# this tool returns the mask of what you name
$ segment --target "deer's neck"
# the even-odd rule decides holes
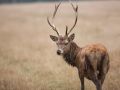
[[[70,48],[68,51],[69,52],[66,52],[63,56],[64,60],[69,64],[73,66],[77,66],[76,65],[75,61],[78,53],[80,49],[77,45],[76,43],[72,42],[71,41]]]

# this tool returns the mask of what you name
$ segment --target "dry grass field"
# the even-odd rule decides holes
[[[27,4],[20,4],[4,5],[0,5],[0,90],[79,90],[80,86],[80,83],[77,71],[77,69],[70,66],[65,62],[63,61],[62,57],[56,55],[56,45],[49,37],[50,34],[55,35],[57,34],[51,29],[47,23],[46,18],[47,16],[51,16],[54,9],[54,3],[29,3]],[[88,44],[93,43],[100,43],[104,44],[107,48],[109,52],[110,56],[110,64],[111,66],[106,78],[103,86],[103,90],[120,90],[120,2],[118,1],[90,1],[84,2],[77,2],[79,6],[79,17],[78,22],[73,32],[76,34],[75,41],[78,45],[82,47]],[[72,26],[74,19],[74,14],[72,8],[69,3],[63,3],[60,8],[56,17],[55,22],[56,26],[59,27],[59,32],[64,35],[65,29],[65,25]],[[85,79],[85,86],[86,90],[95,90],[95,87],[91,81]]]

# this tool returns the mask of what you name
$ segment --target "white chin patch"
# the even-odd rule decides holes
[[[62,54],[63,54],[63,50],[61,49],[59,49],[61,53]]]
[[[63,54],[63,51],[60,53]]]

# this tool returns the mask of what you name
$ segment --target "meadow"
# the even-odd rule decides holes
[[[27,3],[23,4],[10,4],[12,5],[6,4],[0,5],[0,90],[80,90],[80,83],[78,73],[76,68],[69,65],[59,56],[57,56],[56,52],[57,48],[55,44],[49,37],[49,35],[56,35],[56,33],[51,29],[46,20],[47,16],[52,16],[53,10],[54,12],[54,7],[55,3]],[[75,33],[75,42],[81,47],[93,43],[101,43],[107,47],[110,57],[110,69],[107,75],[103,86],[103,90],[120,90],[120,1],[83,1],[79,2],[73,2],[78,4],[79,8],[79,15],[78,22],[72,33]],[[59,10],[54,21],[55,25],[59,28],[59,31],[63,36],[65,32],[65,25],[68,25],[70,28],[72,24],[73,26],[75,16],[70,3],[63,2],[59,9]],[[90,81],[85,78],[85,90],[95,90],[95,85]]]

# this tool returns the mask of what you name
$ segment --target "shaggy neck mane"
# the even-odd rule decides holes
[[[73,66],[76,66],[75,59],[76,61],[76,57],[79,51],[79,47],[75,44],[77,43],[71,42],[70,46],[70,50],[63,55],[64,60],[69,64]]]

